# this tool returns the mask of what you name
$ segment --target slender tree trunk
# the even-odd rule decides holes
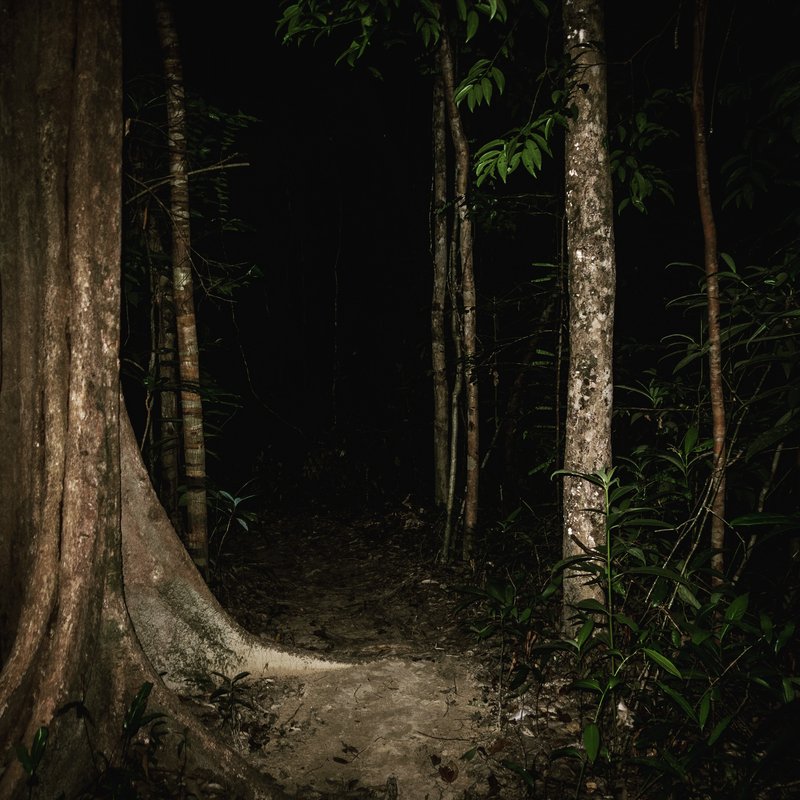
[[[479,396],[477,366],[477,307],[473,255],[473,226],[468,203],[470,164],[469,146],[463,127],[459,110],[455,103],[454,60],[445,23],[441,31],[440,60],[446,106],[455,155],[455,202],[459,228],[459,252],[461,268],[461,284],[463,349],[466,401],[466,481],[462,556],[466,561],[472,558],[475,534],[478,522],[479,464]]]
[[[436,506],[443,506],[447,503],[448,485],[448,384],[446,358],[445,310],[447,287],[448,254],[447,193],[447,170],[446,147],[447,116],[441,72],[439,68],[434,80],[432,125],[433,131],[433,197],[432,220],[433,256],[433,286],[431,312],[432,376],[434,400],[434,498]]]
[[[182,525],[179,510],[179,456],[180,444],[177,396],[178,381],[175,312],[171,278],[164,266],[166,261],[163,241],[153,214],[146,213],[144,224],[151,284],[153,322],[151,326],[152,368],[153,386],[149,391],[157,399],[155,419],[152,423],[153,432],[157,429],[157,435],[150,436],[149,460],[151,478],[158,489],[159,498],[177,532],[182,533]],[[149,404],[150,409],[154,405],[151,400]]]
[[[566,136],[565,173],[569,299],[569,354],[564,469],[586,474],[611,466],[612,369],[615,272],[612,184],[606,140],[607,132],[607,85],[603,51],[604,30],[601,0],[565,0],[563,10],[566,55],[572,60],[574,88],[571,95],[578,115],[570,121]],[[605,540],[603,492],[593,484],[580,478],[566,477],[563,494],[564,518],[563,557],[582,555],[601,546]],[[563,626],[566,633],[573,631],[572,606],[585,599],[603,600],[603,589],[578,570],[568,570],[564,578]]]
[[[186,492],[187,527],[185,537],[187,548],[196,566],[204,577],[208,578],[208,548],[205,458],[205,446],[200,385],[199,353],[195,315],[190,238],[189,196],[186,143],[185,103],[182,69],[178,41],[171,9],[167,0],[156,0],[157,26],[163,54],[167,96],[168,129],[170,172],[172,236],[173,288],[177,333]]]
[[[175,529],[179,534],[183,532],[182,520],[179,511],[179,481],[180,423],[177,392],[178,382],[175,311],[171,279],[160,269],[156,276],[158,296],[157,307],[157,337],[159,404],[159,423],[160,433],[158,445],[159,461],[158,479],[159,497]]]
[[[692,119],[695,151],[697,192],[704,240],[704,263],[706,279],[707,319],[709,350],[709,386],[711,405],[713,446],[711,511],[711,545],[714,551],[711,564],[714,571],[712,582],[715,586],[722,581],[724,566],[726,452],[726,418],[723,383],[720,326],[720,311],[718,269],[717,234],[711,198],[705,125],[704,69],[704,51],[708,6],[707,0],[696,0],[693,29]]]
[[[442,557],[445,562],[450,559],[453,546],[453,533],[456,521],[455,509],[456,487],[458,472],[459,411],[464,381],[464,363],[462,355],[463,334],[458,304],[460,294],[458,285],[457,260],[458,218],[454,216],[449,250],[448,269],[448,294],[451,306],[450,321],[450,331],[455,359],[455,373],[450,398],[450,428],[447,481],[446,517],[442,551]]]

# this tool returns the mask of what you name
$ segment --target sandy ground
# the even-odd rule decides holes
[[[272,520],[263,530],[228,540],[219,559],[218,597],[244,626],[268,640],[353,663],[348,669],[248,682],[216,679],[222,691],[194,701],[208,725],[231,737],[244,756],[275,778],[291,798],[378,798],[382,800],[439,800],[575,796],[575,771],[549,765],[548,755],[555,747],[578,742],[579,722],[559,704],[557,680],[524,697],[510,697],[498,689],[492,653],[479,649],[465,625],[465,612],[455,612],[460,597],[452,587],[468,579],[465,573],[439,565],[431,555],[434,535],[420,515],[404,512],[347,522],[322,515]]]

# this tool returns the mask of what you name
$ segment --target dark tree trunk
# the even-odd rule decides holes
[[[433,131],[433,197],[432,220],[433,258],[433,286],[431,312],[432,376],[434,400],[434,498],[436,506],[443,506],[447,503],[448,487],[448,436],[449,432],[448,415],[448,383],[446,357],[446,330],[445,326],[447,290],[448,256],[447,171],[446,145],[447,117],[441,71],[438,70],[434,80],[432,125]]]
[[[718,269],[717,234],[711,198],[707,146],[705,131],[704,52],[708,5],[707,0],[696,0],[693,29],[692,117],[696,168],[697,191],[704,242],[704,263],[706,283],[709,373],[709,388],[711,401],[713,448],[711,505],[711,547],[715,550],[711,564],[714,571],[712,581],[715,586],[722,581],[724,569],[726,449],[726,417],[723,387]]]
[[[458,222],[461,287],[463,352],[466,400],[466,477],[462,557],[467,561],[472,558],[478,515],[479,471],[479,398],[477,364],[477,306],[473,254],[473,225],[470,213],[468,196],[470,169],[469,147],[455,99],[454,60],[446,25],[442,25],[440,45],[440,62],[449,125],[455,153],[455,203]]]

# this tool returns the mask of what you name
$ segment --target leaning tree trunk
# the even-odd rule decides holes
[[[446,25],[442,25],[439,57],[449,124],[455,153],[455,202],[458,219],[462,312],[463,351],[466,399],[466,477],[462,558],[467,561],[472,558],[478,515],[479,471],[479,399],[477,365],[477,306],[473,254],[473,226],[468,204],[470,161],[469,145],[464,131],[459,110],[455,102],[454,61]]]
[[[709,375],[709,387],[711,404],[713,447],[711,507],[711,546],[714,551],[711,564],[713,570],[712,583],[717,586],[722,580],[724,568],[726,453],[726,418],[723,383],[720,326],[720,309],[718,271],[717,234],[711,198],[705,125],[704,69],[704,50],[708,5],[707,0],[696,0],[693,28],[692,118],[696,165],[697,191],[704,242],[704,262],[706,281]]]
[[[586,474],[611,466],[612,367],[615,276],[612,187],[607,140],[607,88],[602,49],[604,34],[601,0],[565,0],[563,10],[566,55],[572,60],[573,100],[577,113],[566,131],[565,174],[569,299],[569,353],[564,470]],[[601,546],[605,540],[603,492],[597,486],[582,478],[568,477],[564,480],[563,503],[564,522],[563,557],[581,556]],[[564,574],[563,627],[567,634],[573,630],[573,606],[585,599],[603,600],[602,587],[576,568]]]
[[[448,491],[448,383],[446,357],[446,330],[445,326],[448,262],[447,185],[446,137],[447,115],[441,73],[440,69],[434,78],[432,123],[433,143],[433,199],[432,206],[433,272],[433,286],[431,312],[432,376],[434,400],[434,499],[437,506],[446,506]]]
[[[177,331],[181,408],[186,488],[185,502],[187,515],[185,538],[187,549],[201,574],[208,579],[208,542],[206,497],[205,446],[200,385],[199,353],[195,314],[190,239],[190,228],[185,107],[182,66],[174,20],[167,0],[156,0],[157,26],[163,54],[167,97],[168,133],[171,195],[173,294]]]
[[[2,381],[0,393],[0,583],[0,798],[29,797],[22,768],[13,756],[16,744],[29,744],[42,725],[50,731],[39,777],[46,795],[76,796],[102,759],[116,748],[127,705],[145,680],[155,684],[152,700],[191,738],[187,769],[211,765],[242,796],[281,797],[266,777],[249,768],[184,711],[158,675],[160,669],[175,686],[213,669],[298,670],[337,666],[264,647],[236,627],[219,609],[181,548],[151,489],[129,421],[119,403],[120,223],[122,118],[120,7],[111,0],[0,0],[0,284],[2,288]],[[77,713],[56,713],[68,703],[79,703],[92,714],[91,742]],[[136,614],[136,631],[128,612],[128,602]]]

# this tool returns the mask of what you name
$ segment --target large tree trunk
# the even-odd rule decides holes
[[[208,579],[208,548],[205,453],[202,405],[200,391],[199,351],[195,315],[191,252],[185,103],[182,66],[174,20],[167,0],[156,0],[157,26],[163,54],[167,101],[171,201],[173,293],[177,331],[184,465],[186,485],[185,501],[187,517],[185,537],[187,549],[201,574]]]
[[[477,305],[473,255],[473,225],[468,202],[470,167],[469,146],[455,99],[454,60],[445,22],[441,29],[440,52],[440,65],[449,124],[455,153],[455,200],[458,222],[461,283],[463,354],[466,397],[466,477],[462,557],[466,562],[472,558],[478,518],[479,472],[479,398],[477,364]]]
[[[706,280],[709,374],[709,389],[711,402],[713,447],[711,507],[711,545],[714,550],[711,563],[714,573],[712,581],[715,586],[722,581],[724,568],[726,448],[726,418],[723,383],[720,326],[720,311],[718,269],[717,234],[711,198],[705,125],[704,69],[704,50],[708,5],[707,0],[696,0],[693,29],[692,122],[695,148],[697,192],[704,240],[704,263]]]
[[[145,680],[155,684],[153,701],[193,737],[189,759],[205,759],[244,796],[278,797],[268,781],[219,746],[179,705],[156,673],[162,668],[175,686],[215,668],[300,669],[336,666],[264,648],[226,619],[185,557],[151,489],[126,415],[120,416],[119,388],[121,89],[120,8],[114,0],[0,0],[0,282],[2,286],[2,383],[0,397],[0,551],[0,798],[27,796],[23,771],[14,758],[14,745],[30,742],[41,725],[50,731],[40,779],[48,797],[60,790],[72,798],[92,774],[97,751],[110,754],[118,739],[125,708]],[[90,745],[75,713],[56,715],[65,703],[81,701],[95,718]],[[180,654],[198,646],[200,655],[189,663]],[[123,593],[123,528],[125,533],[125,589]],[[135,632],[125,601],[129,602],[138,627]]]
[[[569,298],[569,354],[564,469],[586,475],[611,466],[612,366],[615,275],[612,186],[607,147],[607,89],[604,56],[601,50],[604,39],[603,15],[600,0],[565,0],[563,10],[566,55],[572,60],[574,88],[571,96],[578,115],[570,121],[566,137],[565,172]],[[565,478],[563,498],[564,527],[563,557],[580,556],[601,546],[605,540],[603,492],[596,485],[576,477]],[[565,632],[573,630],[572,607],[584,599],[603,600],[602,587],[577,570],[568,570],[564,579],[564,603],[563,624]]]

